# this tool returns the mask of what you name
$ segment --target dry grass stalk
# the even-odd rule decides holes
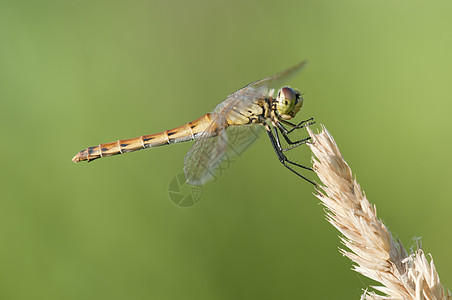
[[[327,220],[343,234],[342,243],[352,251],[339,250],[346,256],[356,263],[354,270],[382,284],[382,286],[372,287],[385,294],[383,296],[366,290],[360,299],[451,299],[452,295],[441,284],[432,259],[428,261],[421,248],[419,248],[409,256],[400,241],[394,239],[384,224],[377,218],[376,207],[370,204],[353,175],[351,170],[343,158],[333,138],[323,126],[320,134],[315,134],[308,128],[309,133],[313,140],[310,147],[314,155],[313,162],[313,167],[323,185],[317,191],[317,196],[327,208]]]

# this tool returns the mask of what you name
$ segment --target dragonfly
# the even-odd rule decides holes
[[[213,179],[220,164],[232,151],[236,153],[241,149],[231,146],[231,136],[237,129],[241,129],[243,135],[250,137],[256,127],[264,128],[280,163],[298,176],[315,186],[317,184],[300,173],[301,169],[313,171],[311,168],[295,162],[287,158],[285,152],[307,143],[310,137],[297,140],[291,139],[291,133],[298,129],[314,124],[313,117],[295,124],[290,122],[302,108],[303,102],[302,94],[299,90],[283,84],[295,75],[302,69],[306,62],[304,61],[274,75],[255,81],[236,91],[216,106],[214,110],[193,121],[172,129],[157,133],[129,139],[125,139],[86,148],[78,153],[72,158],[73,162],[90,161],[100,158],[139,150],[188,141],[196,141],[186,155],[184,161],[184,171],[187,183],[200,186]],[[286,142],[287,147],[282,146],[280,134]],[[274,97],[276,88],[280,89]]]

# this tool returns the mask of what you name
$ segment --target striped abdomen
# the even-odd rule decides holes
[[[75,162],[85,161],[91,161],[98,158],[144,149],[154,147],[193,140],[200,136],[209,126],[211,123],[211,114],[209,113],[196,120],[173,129],[158,133],[149,135],[144,135],[136,138],[121,140],[114,142],[86,148],[75,155],[72,160]]]

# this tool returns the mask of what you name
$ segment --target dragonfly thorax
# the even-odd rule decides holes
[[[291,119],[298,113],[302,106],[303,102],[300,91],[291,88],[286,86],[281,88],[278,92],[278,94],[275,100],[276,104],[276,110],[279,116],[283,119],[287,120]]]

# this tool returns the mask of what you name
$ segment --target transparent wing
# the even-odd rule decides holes
[[[235,93],[240,93],[241,91],[246,90],[250,88],[261,91],[265,94],[272,89],[277,89],[281,88],[283,84],[300,72],[306,63],[306,61],[303,61],[287,69],[268,77],[258,80],[247,85]]]
[[[226,142],[227,137],[224,125],[218,124],[214,120],[210,125],[195,142],[186,155],[184,161],[184,171],[187,182],[192,185],[203,185],[214,178],[215,170],[222,158],[225,152],[227,141]]]
[[[187,182],[193,185],[203,185],[208,182],[217,179],[225,170],[229,169],[231,164],[258,138],[262,126],[256,125],[243,125],[241,126],[233,126],[223,129],[217,130],[217,134],[213,136],[206,131],[203,134],[195,143],[186,155],[184,163],[184,170]]]
[[[242,127],[243,133],[240,140],[237,134],[238,130],[227,126],[227,115],[232,109],[245,106],[253,101],[262,95],[261,90],[251,87],[232,94],[217,106],[212,113],[212,122],[209,126],[196,141],[185,157],[184,164],[184,170],[187,182],[193,185],[202,185],[215,178],[215,173],[222,161],[225,157],[229,149],[240,149],[244,147],[234,146],[230,143],[236,144],[236,141],[243,140],[247,137],[252,137],[258,135],[249,126],[244,125],[235,127]],[[250,128],[250,133],[246,132],[247,126]]]
[[[254,124],[249,125],[235,126],[230,127],[226,130],[227,140],[227,146],[223,160],[224,161],[228,160],[229,163],[242,155],[244,151],[250,147],[255,140],[259,137],[264,128],[262,125]]]
[[[229,127],[226,131],[227,138],[227,142],[226,147],[220,160],[213,170],[214,175],[216,176],[212,179],[215,179],[223,175],[223,172],[229,169],[242,155],[248,147],[250,147],[255,140],[259,137],[260,133],[263,129],[263,126],[259,125],[243,125],[241,126],[233,126]]]
[[[249,84],[230,95],[213,110],[220,113],[219,118],[221,114],[226,114],[233,108],[240,108],[245,109],[249,105],[257,98],[265,96],[271,96],[272,92],[280,88],[293,77],[299,73],[306,63],[306,61],[303,61],[287,69],[268,77],[256,81]]]
[[[197,140],[187,154],[184,161],[184,170],[187,182],[193,185],[202,185],[211,180],[215,179],[217,171],[222,171],[221,163],[229,161],[234,157],[241,154],[258,136],[257,126],[253,126],[247,125],[227,127],[226,117],[232,109],[237,110],[245,109],[254,102],[257,98],[268,96],[273,90],[281,87],[281,85],[299,72],[305,64],[305,60],[281,72],[249,84],[230,95],[216,107],[212,113],[212,123]]]

